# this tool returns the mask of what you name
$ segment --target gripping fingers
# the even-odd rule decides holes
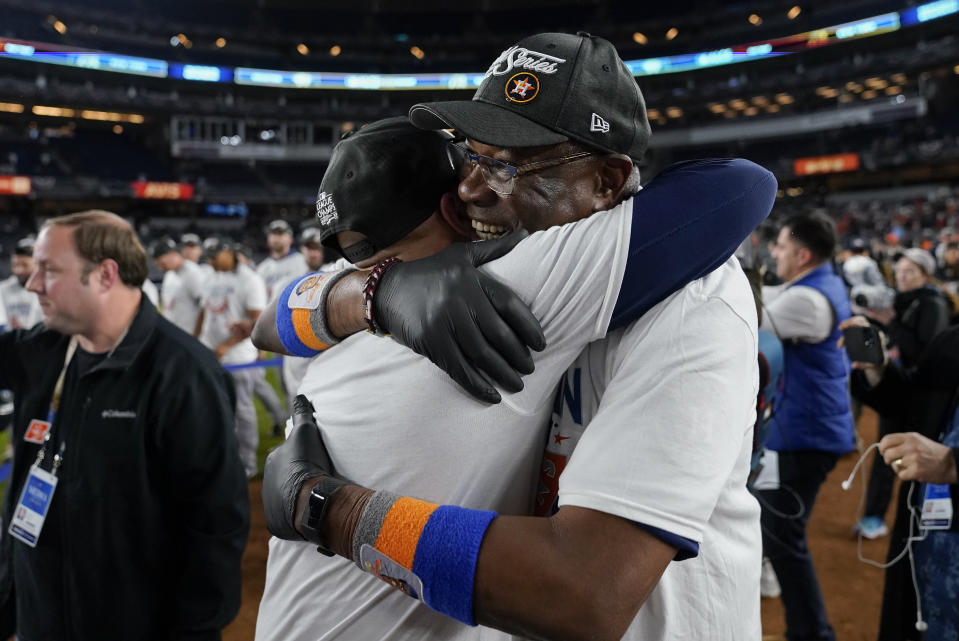
[[[501,257],[508,253],[520,242],[530,235],[526,230],[517,230],[500,238],[484,241],[478,241],[469,243],[468,248],[472,264],[477,266]]]
[[[501,402],[501,396],[487,377],[485,376],[471,364],[455,342],[451,340],[441,351],[443,358],[428,357],[471,395],[481,401],[494,404]]]
[[[509,392],[519,392],[523,387],[523,382],[513,367],[487,338],[484,327],[499,321],[496,311],[489,307],[478,311],[465,309],[461,311],[462,318],[457,319],[455,324],[456,340],[459,344],[463,353],[469,360],[471,364],[481,369],[490,379]]]
[[[546,339],[539,321],[525,303],[508,287],[492,277],[482,273],[480,280],[482,286],[487,297],[500,316],[511,329],[520,341],[535,351],[542,351],[546,346]],[[529,370],[526,374],[532,371],[531,366]]]

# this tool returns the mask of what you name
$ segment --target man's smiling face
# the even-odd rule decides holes
[[[484,240],[498,237],[521,228],[533,232],[585,218],[593,213],[593,195],[598,179],[594,157],[590,156],[571,162],[515,176],[510,195],[501,195],[490,188],[479,166],[465,165],[457,193],[465,205],[465,211],[476,237]],[[509,148],[494,147],[468,139],[465,144],[471,151],[516,166],[561,158],[583,151],[567,142],[545,147]]]

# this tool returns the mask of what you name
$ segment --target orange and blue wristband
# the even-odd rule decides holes
[[[286,286],[277,300],[275,316],[275,325],[278,337],[288,354],[303,357],[312,357],[341,341],[329,331],[326,322],[326,297],[334,285],[342,278],[354,270],[347,269],[334,272],[317,272],[305,275]]]
[[[435,610],[469,625],[476,625],[473,610],[473,595],[476,565],[483,538],[496,513],[431,503],[378,490],[371,496],[358,523],[353,540],[353,559],[360,568],[375,575],[413,597],[418,598]]]

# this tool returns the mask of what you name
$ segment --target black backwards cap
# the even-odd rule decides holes
[[[170,236],[164,236],[154,241],[149,245],[148,252],[152,259],[156,259],[170,252],[178,251],[177,243]]]
[[[190,245],[201,246],[202,244],[200,237],[196,234],[192,233],[186,233],[182,235],[180,240],[182,245]]]
[[[35,239],[33,236],[28,236],[19,240],[15,245],[13,251],[13,255],[33,257]]]
[[[637,162],[642,159],[651,134],[643,96],[633,76],[609,41],[581,32],[576,35],[547,33],[530,36],[502,52],[489,68],[482,83],[470,101],[453,101],[415,104],[408,115],[415,125],[425,129],[453,128],[466,137],[492,146],[509,148],[552,145],[568,141],[575,141],[607,152],[625,154]]]
[[[322,180],[316,202],[316,209],[323,245],[337,250],[353,263],[362,261],[400,240],[431,216],[439,205],[442,195],[456,187],[457,173],[447,153],[446,142],[451,136],[445,132],[430,132],[414,127],[406,117],[395,117],[375,122],[344,137],[335,147],[327,170]],[[340,248],[336,235],[344,230],[364,234],[365,239],[346,248]]]

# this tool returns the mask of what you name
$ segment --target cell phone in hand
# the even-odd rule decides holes
[[[858,326],[851,326],[843,330],[845,348],[851,361],[875,364],[882,364],[884,360],[884,355],[879,333],[876,328],[871,325],[866,327]]]

